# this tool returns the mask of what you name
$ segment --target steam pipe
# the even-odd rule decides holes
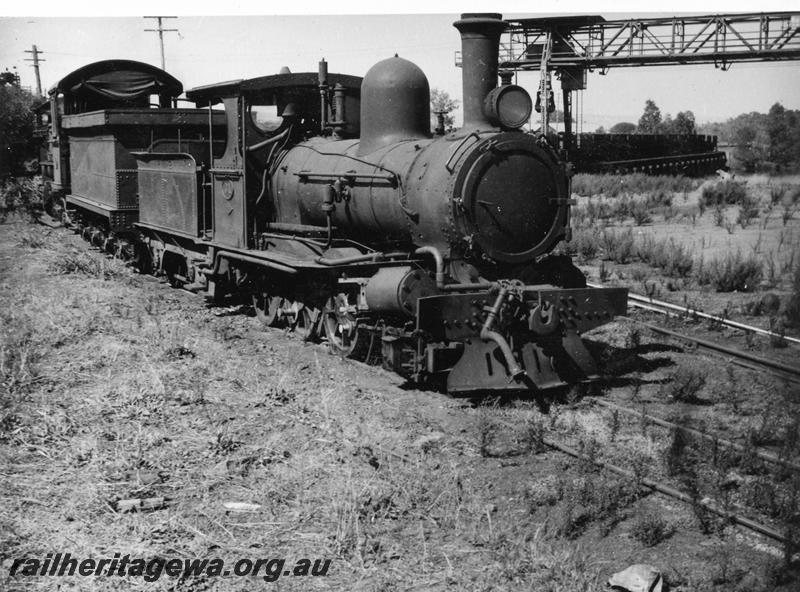
[[[246,152],[254,151],[269,145],[275,143],[284,138],[289,134],[290,128],[288,128],[279,134],[255,144],[246,147]]]
[[[444,284],[444,260],[439,250],[433,246],[424,246],[414,250],[416,255],[430,254],[434,258],[435,264],[435,276],[437,288],[444,291],[460,291],[462,290],[489,289],[497,284],[484,282],[470,283]]]
[[[440,252],[436,247],[430,246],[424,246],[415,250],[416,255],[430,254],[434,258],[435,264],[435,279],[437,288],[442,289],[445,287],[444,280],[444,261]]]
[[[315,263],[326,266],[335,266],[366,262],[376,262],[381,260],[386,256],[381,252],[374,252],[355,256],[336,259],[326,259],[323,257],[319,257],[315,259]]]
[[[500,349],[506,361],[512,379],[516,379],[526,373],[516,361],[506,339],[500,334],[492,330],[494,324],[501,307],[508,293],[508,288],[505,286],[501,286],[496,300],[489,312],[480,333],[481,339],[485,341],[492,341],[496,343]]]

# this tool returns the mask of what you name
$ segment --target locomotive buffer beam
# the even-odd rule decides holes
[[[502,300],[490,292],[442,295],[420,298],[417,331],[429,337],[426,372],[433,374],[448,371],[447,387],[449,392],[542,390],[597,378],[597,365],[580,338],[580,334],[606,323],[616,316],[624,315],[626,311],[627,290],[623,288],[593,289],[561,289],[548,286],[527,286],[516,290],[511,297],[503,299],[498,310],[497,303]],[[496,310],[492,330],[500,339],[486,335],[487,318]],[[463,345],[463,354],[453,364],[453,343]],[[437,360],[452,363],[449,367],[438,367]],[[433,350],[444,350],[440,356]]]

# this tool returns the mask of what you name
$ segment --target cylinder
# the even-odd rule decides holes
[[[464,114],[464,128],[493,128],[483,111],[484,98],[497,86],[500,35],[508,25],[501,19],[502,15],[494,13],[472,14],[462,14],[462,19],[453,23],[462,35],[462,79]]]
[[[401,267],[382,268],[374,275],[370,277],[365,288],[365,301],[370,311],[386,313],[401,314],[412,316],[417,313],[417,302],[419,298],[433,295],[438,293],[435,283],[431,277],[422,270],[405,266]]]

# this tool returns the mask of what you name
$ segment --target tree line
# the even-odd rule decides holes
[[[619,122],[606,131],[602,126],[596,130],[596,133],[627,134],[665,134],[688,135],[697,133],[696,128],[695,116],[691,110],[679,112],[674,118],[669,114],[663,117],[661,111],[654,101],[647,99],[644,110],[637,124],[630,122]]]
[[[700,128],[700,133],[716,135],[720,144],[729,146],[729,162],[732,168],[747,173],[793,173],[800,172],[800,110],[785,109],[780,103],[775,103],[766,114],[755,112],[739,115],[724,122],[703,124]]]
[[[647,99],[643,113],[637,124],[630,122],[620,122],[608,129],[598,128],[597,133],[628,134],[689,134],[716,135],[722,148],[728,148],[729,164],[735,170],[746,173],[791,173],[800,172],[800,111],[786,109],[779,103],[775,103],[766,114],[755,112],[742,114],[723,122],[696,124],[694,113],[688,110],[680,112],[673,118],[668,114],[664,117],[654,101]]]

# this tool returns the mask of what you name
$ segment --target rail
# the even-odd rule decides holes
[[[796,345],[800,345],[800,339],[784,336],[774,332],[756,327],[737,322],[721,317],[702,312],[688,306],[681,306],[629,292],[628,296],[629,302],[633,306],[654,312],[669,315],[669,311],[679,312],[686,315],[713,321],[719,324],[753,333],[776,338],[780,338],[789,343]],[[596,284],[587,283],[587,287],[598,288],[604,287]]]
[[[711,442],[716,446],[735,449],[740,452],[747,452],[746,446],[706,433],[702,431],[680,425],[603,399],[598,397],[586,397],[597,405],[621,412],[631,416],[644,419],[652,424],[671,429],[680,430],[693,436]],[[783,466],[800,473],[800,464],[780,457],[772,453],[754,449],[754,455],[766,462]]]

